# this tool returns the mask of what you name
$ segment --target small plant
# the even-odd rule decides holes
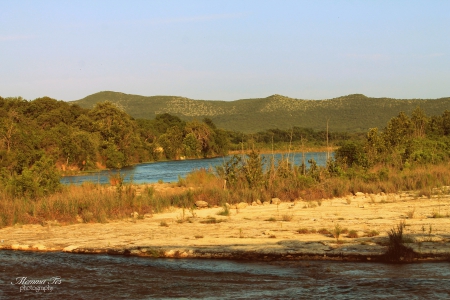
[[[310,231],[306,228],[301,228],[296,231],[300,234],[308,234]]]
[[[436,211],[433,211],[432,214],[432,218],[444,218],[445,216]]]
[[[244,236],[242,228],[240,228],[239,231],[239,238],[244,238]]]
[[[341,230],[341,234],[347,234],[349,232],[348,228],[344,228]]]
[[[267,221],[272,222],[276,222],[277,221],[276,218],[272,217],[269,217],[271,218],[264,220]]]
[[[81,216],[84,223],[88,223],[94,220],[94,216],[92,212],[86,210],[82,212],[82,216]]]
[[[224,222],[224,220],[217,220],[217,219],[213,217],[209,217],[205,220],[200,221],[200,223],[205,224],[214,224]]]
[[[366,236],[368,237],[372,237],[377,236],[380,234],[377,230],[372,230],[368,232],[367,232]]]
[[[388,245],[388,249],[385,255],[386,259],[393,262],[408,261],[413,261],[415,253],[411,248],[407,247],[403,244],[404,242],[403,231],[405,227],[405,223],[401,222],[395,227],[391,229],[388,233],[389,240]]]
[[[333,236],[336,238],[336,242],[338,242],[343,229],[342,228],[340,225],[341,224],[336,224],[332,232]]]
[[[269,236],[269,238],[276,238],[276,236],[272,234],[272,235]]]
[[[194,237],[197,239],[203,238],[205,236],[201,235],[195,235]]]
[[[326,228],[322,228],[317,231],[320,235],[321,234],[327,235],[330,234],[329,230],[325,229]]]
[[[194,218],[196,217],[196,214],[194,210],[197,208],[193,205],[189,208],[189,211],[191,214],[193,219]]]
[[[315,229],[311,229],[310,232],[311,233],[313,234],[317,232],[317,230]]]
[[[178,181],[177,183],[178,187],[185,187],[186,185],[186,179],[182,178],[179,174],[178,177]]]
[[[168,223],[165,221],[161,221],[160,224],[160,226],[165,227],[169,227]]]
[[[283,214],[282,217],[282,221],[288,222],[292,220],[293,219],[293,215],[291,214]]]
[[[406,214],[409,219],[412,219],[414,217],[415,209],[414,207],[413,209],[407,212]]]
[[[217,215],[225,216],[229,216],[230,215],[230,211],[228,207],[225,205],[224,205],[221,211],[218,212]]]
[[[348,238],[358,238],[359,236],[356,230],[350,230],[347,235]]]
[[[322,200],[317,200],[318,207],[319,206],[323,205],[322,204]]]

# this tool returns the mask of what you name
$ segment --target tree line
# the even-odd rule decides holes
[[[77,105],[45,97],[29,101],[22,98],[0,98],[0,179],[4,187],[8,188],[14,194],[25,194],[30,191],[34,194],[45,194],[56,190],[59,185],[59,171],[76,170],[82,171],[103,168],[120,168],[138,163],[164,159],[201,158],[227,154],[229,144],[226,132],[217,128],[212,121],[208,119],[186,122],[175,116],[167,114],[159,115],[153,120],[135,120],[117,106],[109,102],[97,103],[93,109],[84,109]]]
[[[378,128],[372,128],[368,131],[364,140],[360,141],[349,141],[343,144],[336,152],[336,159],[343,168],[354,167],[359,167],[367,169],[377,165],[389,166],[401,169],[409,167],[414,164],[426,164],[431,163],[435,164],[443,162],[449,159],[450,155],[450,111],[445,110],[442,115],[432,116],[427,116],[422,108],[418,107],[409,116],[402,112],[388,122],[386,127],[380,131]]]
[[[370,129],[364,138],[344,133],[317,131],[306,128],[294,127],[290,130],[273,129],[251,134],[227,131],[219,128],[209,119],[185,121],[176,116],[168,114],[160,114],[153,120],[132,118],[119,107],[109,102],[97,103],[93,109],[86,109],[77,105],[45,97],[29,101],[22,98],[0,98],[0,184],[13,194],[34,196],[50,193],[58,189],[60,172],[66,170],[79,170],[83,171],[101,168],[119,168],[142,162],[220,156],[226,155],[229,149],[250,149],[252,143],[259,143],[268,149],[275,143],[306,142],[315,145],[324,145],[327,136],[330,142],[341,146],[336,152],[336,160],[326,167],[333,172],[343,172],[347,169],[356,167],[368,169],[378,164],[387,165],[403,168],[416,163],[439,163],[449,158],[450,148],[450,111],[445,111],[441,116],[427,116],[421,108],[415,109],[410,116],[403,113],[391,119],[382,131],[377,128]]]

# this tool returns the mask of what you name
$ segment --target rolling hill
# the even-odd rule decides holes
[[[108,100],[120,107],[134,118],[154,119],[157,114],[168,113],[179,117],[184,120],[201,119],[205,117],[212,119],[217,126],[225,129],[251,133],[273,128],[287,129],[293,126],[312,128],[316,130],[322,130],[326,128],[327,119],[329,119],[329,128],[333,131],[362,132],[374,127],[383,128],[390,119],[402,111],[410,114],[418,105],[429,115],[441,115],[446,109],[450,111],[450,97],[437,99],[408,99],[374,98],[359,94],[355,94],[324,100],[310,100],[296,99],[278,95],[273,95],[266,98],[245,99],[232,101],[193,100],[188,98],[173,96],[141,96],[109,91],[103,91],[72,102],[86,108],[92,108],[96,103]]]

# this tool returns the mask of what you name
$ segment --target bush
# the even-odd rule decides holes
[[[389,241],[388,244],[388,249],[385,255],[386,260],[393,262],[408,261],[412,261],[415,255],[414,251],[409,247],[405,246],[404,243],[403,231],[406,223],[402,222],[388,232]]]
[[[310,231],[306,228],[301,228],[296,231],[300,234],[308,234],[309,232]]]
[[[347,235],[348,238],[358,238],[359,236],[356,230],[350,230]]]

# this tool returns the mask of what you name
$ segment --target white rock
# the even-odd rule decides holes
[[[247,207],[249,205],[245,202],[241,202],[237,204],[236,207],[238,209],[242,209]]]
[[[73,245],[72,245],[65,247],[63,250],[63,252],[71,252],[79,247],[80,246]]]
[[[200,201],[196,201],[195,204],[198,208],[204,208],[208,207],[208,203],[206,201],[198,200]]]
[[[35,244],[37,245],[33,245],[32,248],[33,248],[40,251],[46,250],[46,246],[45,246],[41,244]]]
[[[273,204],[277,205],[281,203],[281,200],[278,198],[272,198],[271,200],[271,204]]]

